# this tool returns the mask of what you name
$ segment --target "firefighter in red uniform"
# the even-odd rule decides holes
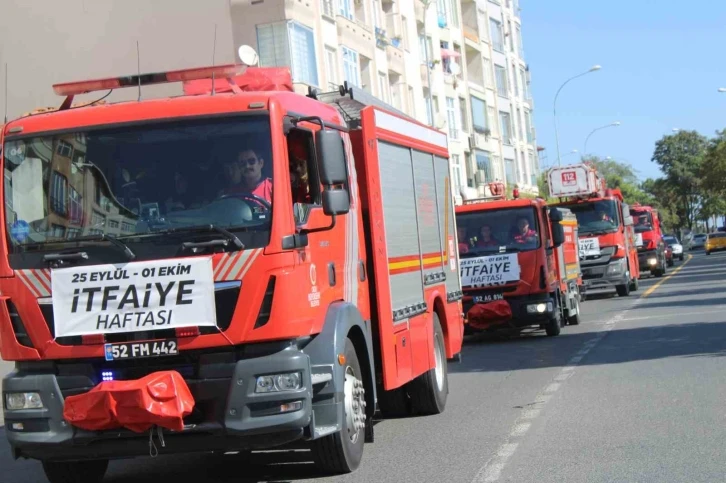
[[[482,225],[480,228],[480,232],[481,238],[477,242],[477,247],[497,247],[502,245],[492,236],[492,230],[490,225]]]
[[[468,252],[469,246],[467,235],[467,230],[465,226],[457,225],[458,246],[459,254],[463,254]]]
[[[222,195],[246,194],[252,194],[272,203],[272,180],[268,177],[263,177],[262,172],[264,161],[253,149],[246,149],[238,153],[237,160],[232,160],[224,164],[224,173],[230,185],[222,191]]]
[[[537,232],[530,228],[530,224],[528,218],[523,217],[518,220],[517,225],[517,230],[513,238],[514,244],[521,244],[532,243],[536,241]]]

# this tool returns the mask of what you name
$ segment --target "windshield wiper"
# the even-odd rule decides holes
[[[104,234],[95,235],[80,237],[53,243],[72,243],[88,241],[108,241],[114,246],[122,250],[129,260],[134,260],[136,257],[135,253],[125,244],[112,235]],[[78,259],[88,259],[87,253],[83,251],[77,251],[79,252],[61,253],[49,253],[43,256],[43,261],[62,261]]]
[[[242,250],[246,247],[239,238],[228,230],[210,223],[209,225],[202,225],[187,227],[174,228],[158,232],[159,234],[180,233],[209,232],[216,232],[224,236],[224,239],[217,239],[201,242],[182,242],[182,249],[203,248],[217,246],[226,246],[231,242],[236,248],[236,250]]]

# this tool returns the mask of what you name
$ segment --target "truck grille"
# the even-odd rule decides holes
[[[241,288],[241,282],[237,281],[230,282],[219,282],[215,284],[215,299],[217,327],[200,327],[200,334],[216,334],[219,330],[224,331],[228,329],[231,323]],[[109,334],[105,336],[106,342],[113,343],[127,342],[154,339],[174,338],[175,334],[175,329],[165,329],[161,330],[125,333],[117,334]],[[57,343],[61,345],[82,345],[82,337],[78,336],[62,337],[55,338],[54,316],[51,298],[39,300],[41,311],[51,334]]]

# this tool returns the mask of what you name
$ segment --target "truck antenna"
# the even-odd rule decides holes
[[[215,65],[216,49],[216,39],[217,29],[217,25],[215,22],[214,29],[213,50],[212,67],[216,66]],[[211,95],[214,96],[215,94],[215,73],[213,69],[212,76],[212,86]]]
[[[141,101],[141,81],[140,60],[140,55],[139,42],[137,39],[136,43],[137,49],[137,62],[138,84],[138,101]]]
[[[8,113],[7,115],[8,109],[8,66],[6,61],[5,66],[5,80],[4,84],[5,89],[4,98],[4,122],[6,125],[8,118]]]

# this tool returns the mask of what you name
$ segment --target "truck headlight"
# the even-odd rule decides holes
[[[6,409],[11,410],[38,409],[43,409],[44,407],[39,393],[35,392],[19,393],[12,392],[14,393],[6,393],[5,396]]]
[[[649,265],[656,265],[657,263],[657,259],[655,258],[649,258],[647,261]]]
[[[553,308],[552,302],[532,304],[527,305],[527,312],[530,313],[539,313],[539,314],[547,312],[552,312]]]
[[[288,373],[259,376],[256,379],[255,393],[262,393],[292,391],[300,389],[301,386],[302,376],[300,372],[296,372],[292,373]]]
[[[619,274],[623,272],[625,267],[624,260],[625,259],[620,259],[616,261],[615,261],[608,265],[607,269],[607,273],[608,275]]]

